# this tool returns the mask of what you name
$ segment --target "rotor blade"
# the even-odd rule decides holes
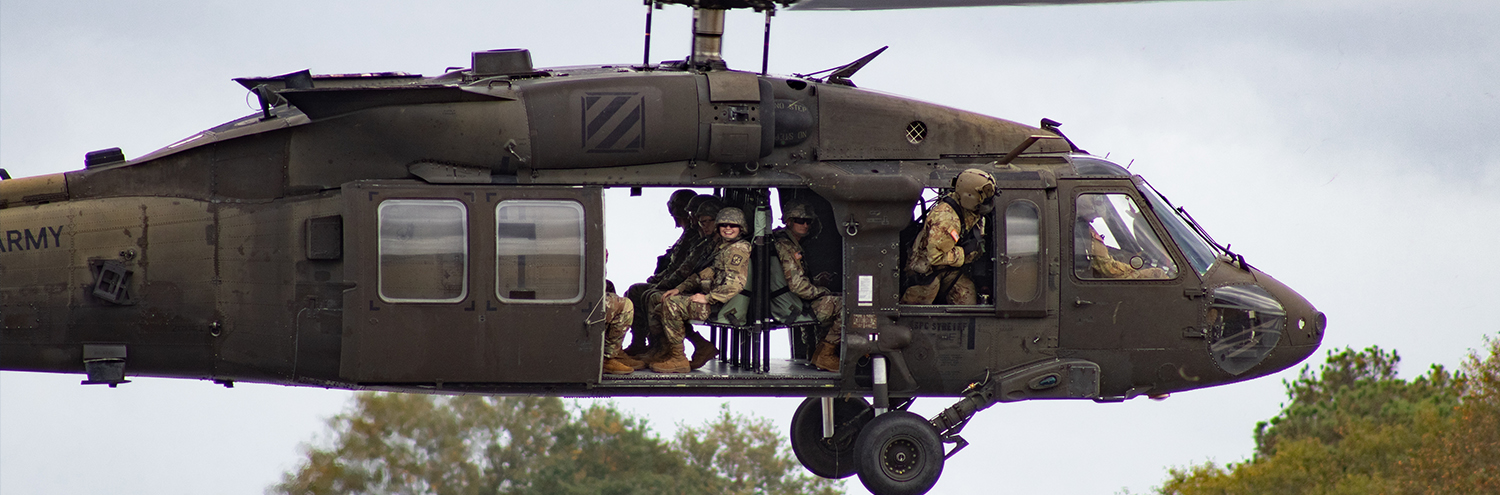
[[[1032,6],[1110,3],[1141,3],[1172,0],[801,0],[790,6],[787,10],[883,10],[906,9],[992,6]]]

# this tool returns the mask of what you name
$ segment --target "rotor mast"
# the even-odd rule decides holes
[[[696,66],[722,66],[722,41],[726,10],[718,9],[695,7],[693,21],[693,33],[691,63]]]

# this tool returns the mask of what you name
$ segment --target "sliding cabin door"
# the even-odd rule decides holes
[[[602,340],[603,246],[601,188],[541,187],[473,185],[439,186],[361,182],[344,186],[350,229],[344,233],[354,266],[355,287],[347,293],[340,376],[362,383],[582,383],[598,381]]]

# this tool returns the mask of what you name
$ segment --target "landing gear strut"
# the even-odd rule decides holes
[[[849,398],[824,398],[810,397],[803,401],[794,414],[791,426],[791,442],[793,451],[800,463],[814,474],[826,478],[836,479],[849,477],[856,473],[855,445],[857,437],[865,425],[874,417],[872,407],[863,397]],[[827,415],[831,421],[831,431],[825,431],[825,402],[832,408]]]
[[[929,420],[904,410],[911,404],[911,398],[893,404],[884,388],[883,366],[875,366],[874,377],[877,415],[857,435],[854,447],[855,463],[860,480],[865,487],[877,495],[915,495],[925,493],[933,487],[941,475],[945,461],[969,444],[959,434],[975,413],[995,403],[989,374],[964,390],[965,397]],[[945,453],[944,444],[954,444],[954,449]],[[880,414],[886,407],[893,406],[893,410]]]

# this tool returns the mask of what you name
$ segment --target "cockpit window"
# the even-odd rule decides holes
[[[1127,177],[1131,176],[1128,170],[1114,163],[1097,158],[1081,156],[1074,156],[1072,159],[1075,171],[1078,175],[1112,176]]]
[[[1176,278],[1178,270],[1136,202],[1126,194],[1114,193],[1107,194],[1091,193],[1078,196],[1076,204],[1075,235],[1075,274],[1082,279],[1126,279],[1159,280]]]
[[[1182,218],[1182,214],[1177,211],[1151,187],[1141,187],[1140,189],[1156,214],[1183,252],[1189,262],[1200,276],[1204,275],[1217,259],[1216,251],[1209,242]]]

